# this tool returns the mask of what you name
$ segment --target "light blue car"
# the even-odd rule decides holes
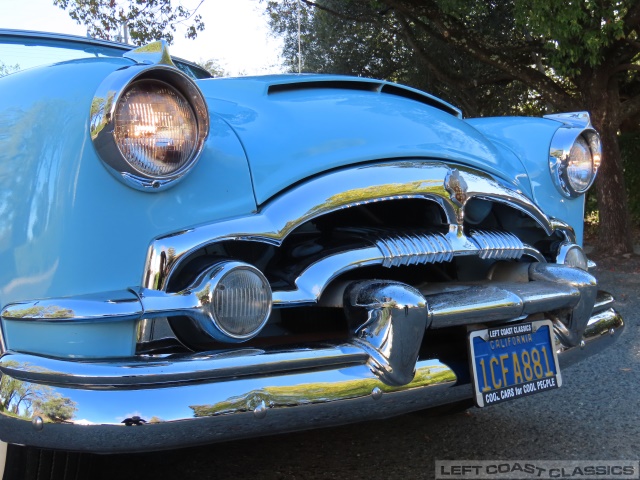
[[[86,38],[4,30],[0,36],[0,182],[0,291],[1,327],[0,433],[4,478],[24,478],[25,471],[38,471],[50,478],[87,478],[83,454],[160,450],[390,416],[446,404],[486,406],[562,386],[561,369],[617,339],[624,325],[610,295],[599,291],[582,248],[584,195],[592,184],[601,161],[599,137],[585,112],[536,118],[464,118],[458,109],[429,94],[384,81],[337,76],[298,75],[213,79],[197,65],[171,57],[161,41],[139,48]],[[66,472],[49,471],[62,461]]]

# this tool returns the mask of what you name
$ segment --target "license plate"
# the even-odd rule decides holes
[[[542,320],[526,323],[500,326],[472,332],[469,338],[474,385],[477,405],[481,407],[560,387],[562,382],[554,345],[552,324],[550,320]]]

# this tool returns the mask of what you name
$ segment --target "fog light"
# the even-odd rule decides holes
[[[269,283],[263,274],[255,267],[243,262],[229,260],[216,263],[202,272],[190,287],[180,292],[167,294],[146,290],[141,294],[146,313],[155,312],[166,316],[173,331],[183,344],[195,350],[204,350],[215,348],[218,342],[235,343],[246,341],[258,335],[269,319],[272,306],[272,291]]]
[[[588,272],[588,260],[584,252],[581,247],[575,244],[569,244],[565,243],[560,246],[558,254],[556,258],[556,263],[578,268]]]
[[[211,302],[208,309],[211,317],[216,326],[224,335],[234,339],[245,340],[257,335],[269,317],[271,306],[271,290],[268,282],[260,271],[249,265],[236,262],[225,264],[222,274],[216,275],[217,281],[212,287]]]

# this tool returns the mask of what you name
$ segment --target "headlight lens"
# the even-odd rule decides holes
[[[584,137],[579,136],[571,148],[566,168],[567,179],[571,187],[575,192],[580,193],[584,192],[588,189],[592,182],[594,174],[594,170],[593,159],[590,147],[588,143]]]
[[[179,171],[189,162],[197,145],[198,133],[195,113],[183,95],[166,83],[155,80],[143,80],[132,84],[119,101],[115,113],[115,124],[114,135],[116,143],[122,154],[130,165],[142,174],[162,177]]]
[[[157,192],[169,188],[184,178],[194,168],[203,149],[209,130],[209,116],[206,101],[197,84],[178,69],[168,64],[137,64],[129,67],[118,69],[106,77],[95,93],[90,110],[90,131],[93,144],[106,169],[119,180],[130,187],[147,192]]]

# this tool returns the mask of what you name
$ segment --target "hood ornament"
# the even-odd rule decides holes
[[[468,194],[468,186],[458,169],[452,169],[446,176],[444,182],[444,186],[446,190],[450,195],[452,201],[455,207],[458,223],[462,225],[464,214],[463,208],[469,197]]]

